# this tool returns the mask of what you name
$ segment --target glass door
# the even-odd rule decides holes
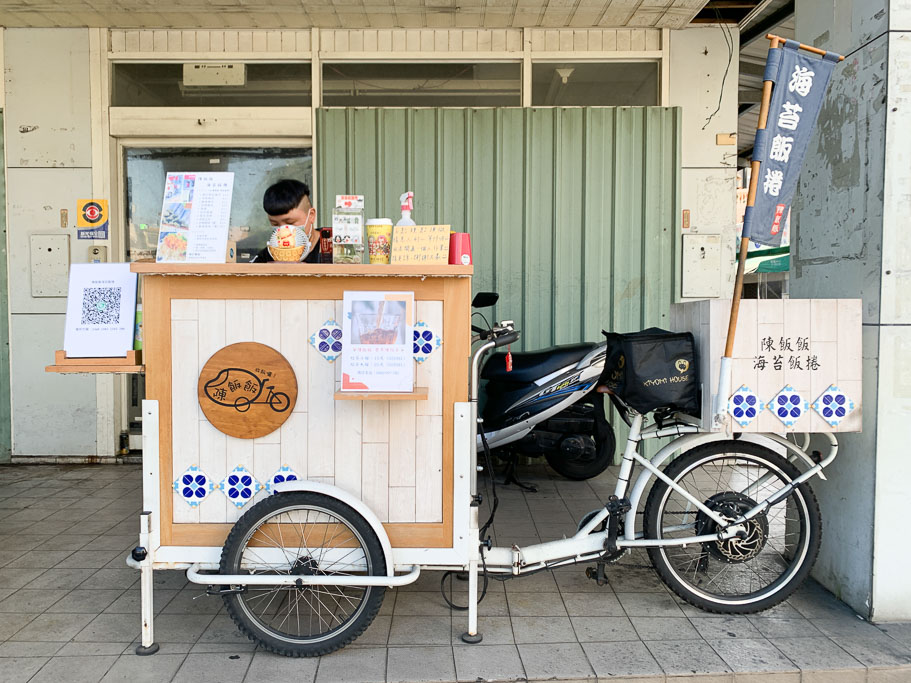
[[[263,192],[273,183],[283,178],[291,178],[303,181],[312,188],[312,149],[310,145],[297,147],[289,146],[258,147],[224,146],[131,145],[123,143],[123,194],[125,210],[125,234],[122,243],[125,247],[127,262],[155,258],[164,193],[166,174],[170,172],[231,172],[235,173],[229,228],[229,240],[237,243],[237,262],[248,262],[267,242],[272,229],[262,207]],[[141,406],[145,393],[144,375],[127,375],[125,397],[125,428],[129,433],[129,447],[132,452],[141,450]],[[141,308],[142,293],[140,288],[138,299]]]
[[[249,261],[265,244],[271,232],[269,221],[262,208],[263,193],[271,184],[284,177],[303,181],[312,188],[312,147],[227,148],[220,147],[126,147],[124,151],[127,260],[134,261],[155,257],[166,176],[167,172],[234,172],[234,184],[228,240],[238,243],[238,262]]]

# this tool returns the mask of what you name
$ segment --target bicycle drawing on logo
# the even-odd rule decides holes
[[[285,412],[291,403],[288,394],[278,391],[274,391],[275,387],[271,384],[267,384],[269,377],[260,377],[248,370],[241,368],[224,368],[214,378],[205,383],[204,390],[206,397],[215,404],[226,407],[232,408],[241,413],[248,411],[253,404],[266,404],[275,412]]]

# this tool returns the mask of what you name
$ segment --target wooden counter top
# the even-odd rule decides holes
[[[473,275],[473,266],[449,265],[428,266],[410,265],[364,265],[281,263],[277,262],[257,263],[198,264],[133,262],[130,270],[135,273],[157,275],[184,275],[273,276],[341,277],[345,276],[438,278],[439,277],[467,277]]]

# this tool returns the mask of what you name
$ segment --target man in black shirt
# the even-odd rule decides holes
[[[315,226],[315,213],[312,209],[308,187],[305,183],[291,179],[282,179],[268,188],[263,196],[263,208],[269,218],[270,224],[275,227],[283,225],[299,226],[303,228],[310,242],[310,249],[301,261],[308,263],[317,263],[319,258],[319,232]],[[270,262],[274,260],[269,252],[268,247],[264,247],[250,262]]]

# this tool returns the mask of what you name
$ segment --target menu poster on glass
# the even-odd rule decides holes
[[[345,347],[342,356],[342,391],[365,392],[412,392],[414,379],[413,345],[413,326],[414,292],[346,291],[343,298],[343,336]]]
[[[64,349],[68,357],[125,357],[134,344],[134,325],[136,302],[137,275],[131,272],[129,263],[114,263],[110,264],[71,264],[70,269],[69,286],[65,324]]]
[[[181,173],[168,172],[166,178],[156,258],[156,262],[224,263],[227,243],[234,177],[233,172]]]

